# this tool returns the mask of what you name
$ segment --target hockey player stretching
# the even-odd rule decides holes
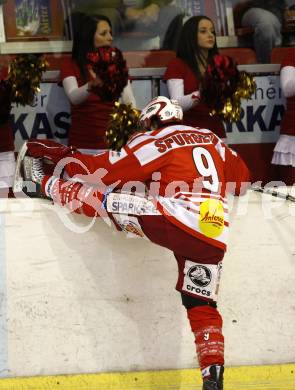
[[[139,235],[145,236],[153,242],[169,249],[173,252],[178,264],[178,278],[176,289],[180,292],[195,339],[196,349],[203,380],[203,390],[223,390],[224,352],[224,338],[222,332],[222,318],[217,309],[217,296],[223,259],[226,248],[229,224],[226,194],[228,190],[238,196],[246,191],[249,172],[242,159],[209,130],[189,127],[182,124],[182,110],[176,102],[160,96],[154,99],[142,110],[140,118],[141,132],[137,132],[119,152],[107,151],[97,156],[86,155],[51,141],[32,140],[25,144],[26,156],[20,153],[25,178],[40,184],[43,194],[62,206],[70,207],[73,211],[90,216],[109,216],[119,229],[135,232]],[[45,175],[41,169],[44,158],[56,164],[55,175]],[[67,180],[56,174],[57,170],[67,177]],[[127,214],[121,219],[122,213]]]

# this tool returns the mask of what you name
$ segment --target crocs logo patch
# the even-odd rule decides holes
[[[212,279],[212,275],[210,269],[204,266],[200,265],[196,265],[192,267],[188,270],[188,275],[190,279],[196,286],[200,287],[204,287],[209,285]]]

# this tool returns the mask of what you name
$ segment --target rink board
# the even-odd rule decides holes
[[[48,377],[22,378],[0,380],[0,390],[141,390],[194,390],[201,389],[202,382],[199,374],[196,374],[196,370],[190,369],[185,370],[173,370],[121,373],[113,373],[85,375],[62,376]],[[246,389],[261,390],[294,390],[295,386],[295,364],[289,365],[235,367],[226,369],[225,384],[225,390],[242,390]]]
[[[182,383],[182,377],[193,384],[199,376],[194,341],[179,295],[174,288],[177,277],[177,268],[175,260],[170,252],[143,239],[129,237],[112,229],[103,220],[96,220],[92,227],[87,225],[91,220],[81,216],[70,216],[66,223],[49,201],[36,199],[5,199],[0,202],[0,258],[1,280],[0,331],[1,335],[0,354],[0,373],[1,378],[42,377],[31,381],[46,381],[43,376],[82,374],[80,377],[66,377],[59,380],[80,380],[83,384],[87,380],[106,380],[110,385],[124,378],[132,386],[132,373],[142,372],[142,388],[147,388],[153,377],[164,388],[169,376],[162,380],[163,371],[173,369],[171,382]],[[294,303],[295,289],[295,202],[289,202],[258,193],[251,192],[231,205],[231,225],[229,249],[225,256],[219,296],[219,308],[224,318],[225,352],[226,366],[277,366],[278,381],[273,373],[273,367],[257,379],[268,385],[270,378],[276,385],[283,377],[289,381],[293,376],[282,373],[282,365],[295,362],[295,307]],[[9,381],[4,380],[3,389],[10,390]],[[103,374],[108,372],[121,372],[125,374]],[[193,369],[187,373],[181,374],[183,369]],[[113,388],[102,385],[95,389]],[[248,372],[242,378],[252,378]],[[253,384],[247,388],[259,389]],[[93,377],[84,374],[100,374]],[[39,385],[40,390],[47,388]]]

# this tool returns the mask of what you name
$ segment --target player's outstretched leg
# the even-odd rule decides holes
[[[44,174],[51,175],[57,163],[63,158],[72,154],[75,149],[72,147],[68,147],[51,140],[30,140],[24,142],[18,154],[16,165],[13,189],[14,193],[22,192],[31,197],[38,197],[41,195],[39,186],[44,176]]]
[[[26,154],[32,157],[39,158],[43,158],[48,160],[56,164],[63,158],[71,154],[76,151],[74,147],[70,146],[66,146],[56,142],[52,140],[43,140],[33,139],[26,142],[26,147],[27,149]]]

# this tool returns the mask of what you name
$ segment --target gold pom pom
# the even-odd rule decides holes
[[[28,105],[33,103],[35,96],[40,90],[40,84],[43,72],[47,70],[49,65],[47,61],[43,59],[41,55],[37,54],[21,54],[17,55],[10,65],[8,75],[8,81],[11,85],[11,101],[17,103],[21,105]]]
[[[239,79],[237,84],[237,88],[231,97],[225,99],[222,103],[222,108],[219,110],[211,110],[211,114],[216,114],[221,116],[223,120],[231,122],[235,122],[239,120],[242,112],[241,107],[241,99],[249,99],[255,91],[257,87],[253,76],[248,73],[242,70],[239,74]]]
[[[131,104],[122,104],[118,102],[114,102],[114,107],[110,115],[111,118],[108,124],[107,129],[105,133],[105,140],[106,144],[110,149],[115,150],[120,150],[127,142],[130,136],[134,133],[139,130],[138,122],[140,111],[132,107]]]

